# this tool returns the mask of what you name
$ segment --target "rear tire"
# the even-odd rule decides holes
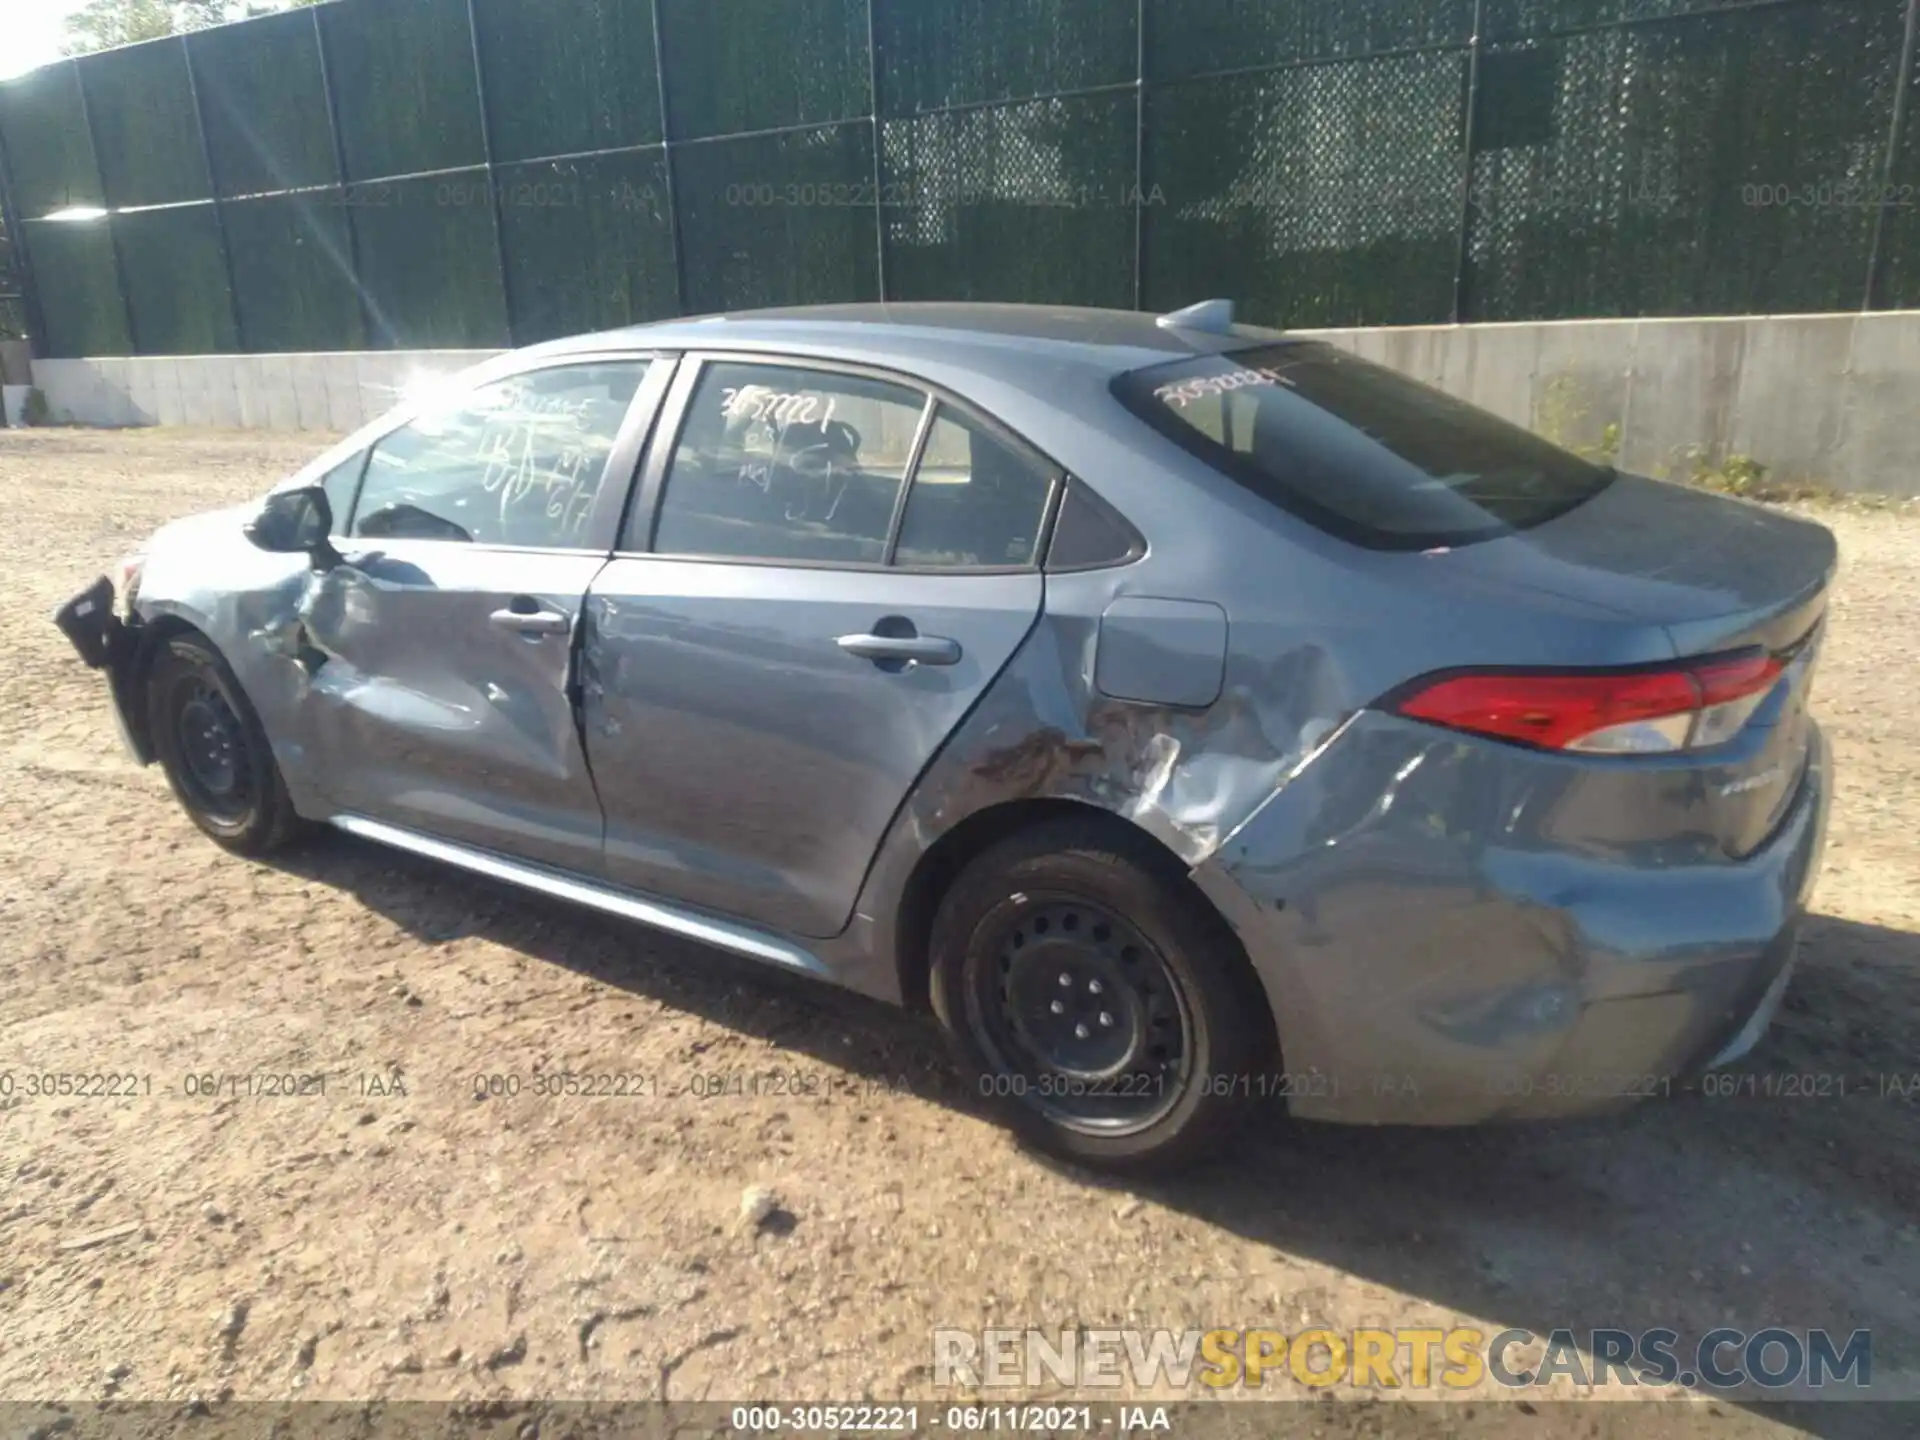
[[[180,633],[161,640],[150,664],[146,689],[148,728],[156,755],[180,804],[197,826],[226,849],[247,856],[260,856],[288,844],[305,828],[295,812],[261,724],[228,665],[210,643],[196,633]]]
[[[1053,1154],[1105,1170],[1138,1173],[1176,1169],[1218,1148],[1245,1112],[1246,1085],[1222,1082],[1261,1069],[1274,1047],[1267,1002],[1233,934],[1150,842],[1098,821],[1069,819],[1034,828],[985,850],[962,870],[940,901],[931,931],[932,1001],[970,1081],[1025,1140]]]

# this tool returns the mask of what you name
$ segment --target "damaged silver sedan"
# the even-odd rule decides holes
[[[1320,343],[1238,325],[1215,301],[1171,316],[993,306],[834,307],[671,322],[512,352],[367,426],[252,506],[174,522],[57,617],[85,660],[106,671],[127,742],[217,843],[257,855],[324,824],[906,1005],[932,1005],[980,1089],[1037,1143],[1095,1165],[1159,1167],[1200,1154],[1249,1108],[1342,1121],[1448,1123],[1605,1110],[1744,1052],[1779,1003],[1825,828],[1828,752],[1806,709],[1836,548],[1817,524],[1596,466],[1475,409]]]

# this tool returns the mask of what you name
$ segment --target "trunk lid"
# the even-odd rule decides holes
[[[1789,646],[1811,630],[1823,609],[1838,555],[1832,534],[1822,526],[1748,502],[1636,476],[1621,475],[1592,499],[1545,524],[1463,550],[1488,572],[1516,585],[1581,600],[1667,628],[1679,655],[1705,654],[1755,644],[1774,650]]]
[[[1786,816],[1804,777],[1812,738],[1808,703],[1838,551],[1826,527],[1752,503],[1624,474],[1587,502],[1541,525],[1455,552],[1480,580],[1522,591],[1575,599],[1663,629],[1680,659],[1760,647],[1782,663],[1783,673],[1744,727],[1720,746],[1653,759],[1673,783],[1657,790],[1667,800],[1644,818],[1649,830],[1701,833],[1729,857],[1743,857],[1763,845]]]

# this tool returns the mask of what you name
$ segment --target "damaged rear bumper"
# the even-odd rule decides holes
[[[139,632],[115,613],[113,584],[104,575],[56,610],[53,620],[88,667],[106,672],[116,726],[125,749],[143,765],[154,759],[137,709],[137,668],[140,650]]]
[[[1793,962],[1799,919],[1821,859],[1829,802],[1829,747],[1815,731],[1802,784],[1768,843],[1737,862],[1684,851],[1619,853],[1554,839],[1555,795],[1487,784],[1460,742],[1393,717],[1363,711],[1340,739],[1194,871],[1194,878],[1237,928],[1274,1009],[1286,1072],[1264,1088],[1298,1117],[1360,1123],[1444,1124],[1599,1113],[1676,1091],[1691,1073],[1738,1058],[1759,1039],[1781,998]]]

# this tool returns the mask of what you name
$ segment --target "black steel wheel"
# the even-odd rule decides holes
[[[177,670],[166,703],[171,734],[182,763],[181,781],[193,806],[210,817],[230,825],[244,820],[252,801],[252,758],[245,726],[222,691],[201,671]]]
[[[1122,1134],[1148,1127],[1171,1106],[1188,1078],[1193,1050],[1188,1006],[1176,978],[1157,946],[1114,909],[1077,895],[1022,893],[1011,896],[985,918],[978,930],[978,954],[970,965],[966,1020],[978,1045],[1007,1083],[1056,1124],[1093,1134]]]
[[[201,635],[182,631],[161,641],[151,659],[146,686],[148,728],[156,754],[180,803],[198,827],[226,848],[245,854],[262,854],[289,841],[301,828],[262,727],[226,662]]]
[[[1264,995],[1233,934],[1156,846],[1115,819],[1051,821],[991,847],[962,869],[941,900],[931,932],[931,988],[934,1005],[979,1093],[1036,1145],[1084,1163],[1120,1170],[1164,1169],[1192,1160],[1218,1144],[1240,1112],[1249,1087],[1222,1081],[1260,1068],[1271,1051],[1273,1031]]]

